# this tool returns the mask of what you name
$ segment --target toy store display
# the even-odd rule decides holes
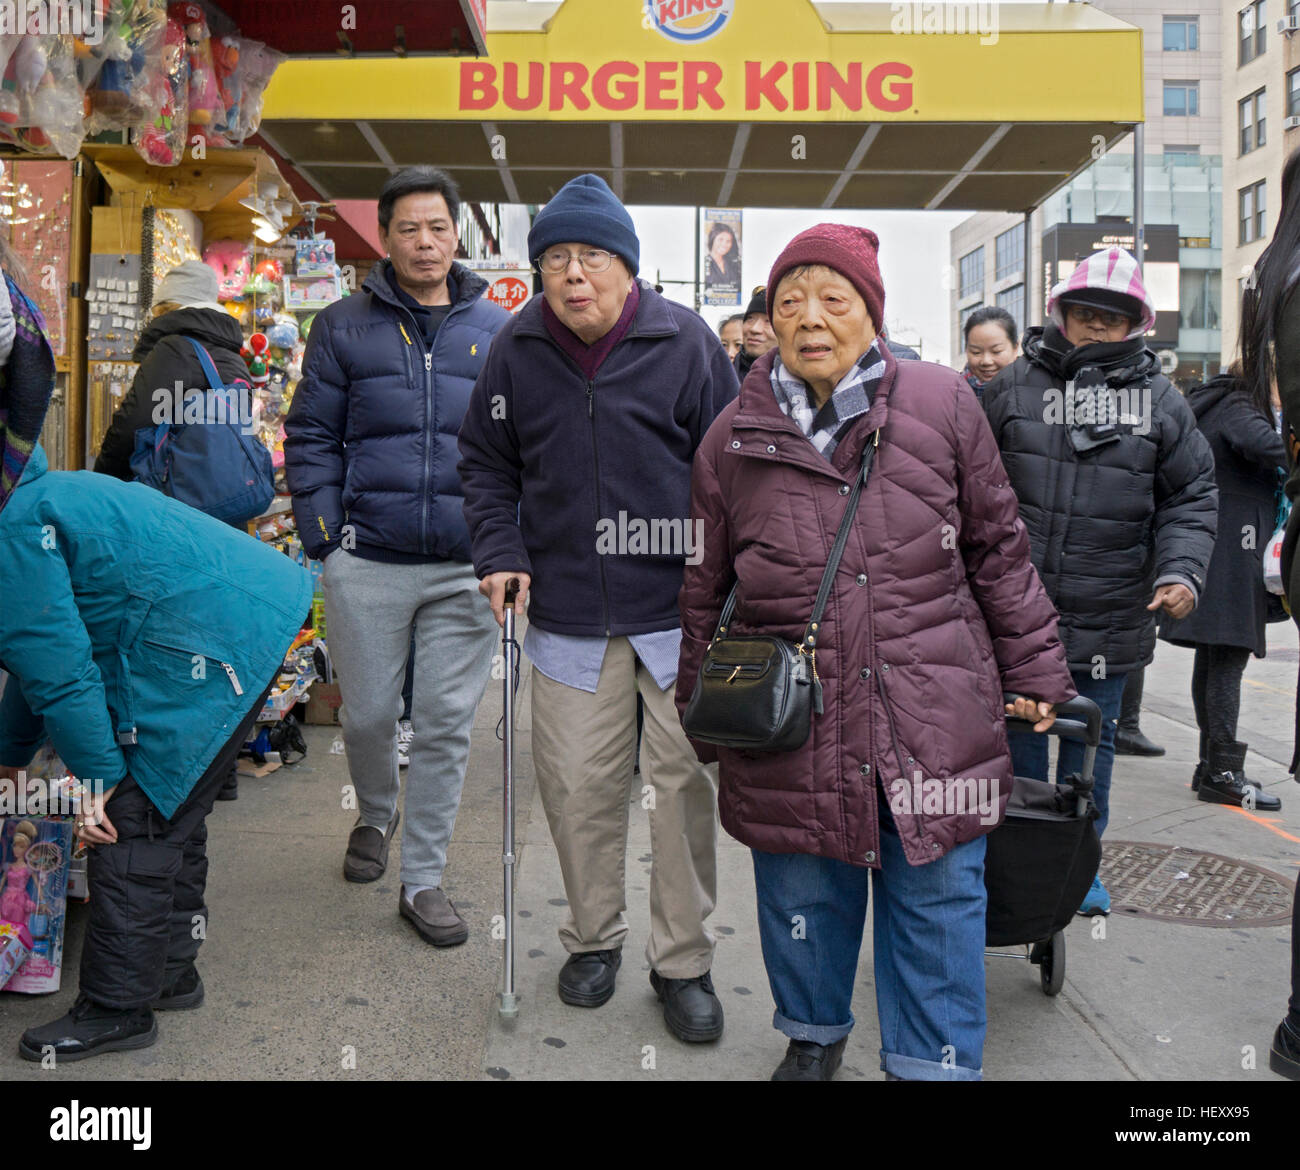
[[[73,848],[73,819],[66,817],[8,817],[0,823],[0,922],[11,925],[22,942],[22,930],[31,938],[30,952],[20,968],[9,977],[4,989],[27,993],[49,993],[60,986],[68,874]]]
[[[240,146],[260,125],[264,90],[286,56],[236,32],[214,39],[204,7],[196,3],[161,0],[96,0],[102,24],[94,37],[54,32],[0,34],[0,139],[39,153],[56,153],[70,159],[76,156],[86,136],[111,131],[129,131],[140,156],[156,165],[178,165],[192,136],[201,135],[206,147]]]

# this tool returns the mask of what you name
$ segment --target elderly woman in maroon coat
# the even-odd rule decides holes
[[[780,345],[753,365],[737,399],[713,423],[695,457],[691,514],[705,521],[703,559],[687,569],[680,600],[684,635],[677,686],[678,709],[684,711],[725,599],[737,581],[737,607],[729,632],[801,637],[867,444],[875,445],[875,457],[825,610],[815,661],[825,700],[806,744],[792,753],[758,753],[696,745],[700,759],[719,759],[721,823],[753,852],[763,953],[776,1006],[774,1025],[791,1040],[774,1079],[829,1080],[854,1022],[850,1006],[871,876],[874,899],[874,972],[882,1043],[881,1066],[889,1079],[978,1080],[985,1034],[983,838],[1001,821],[1013,778],[1004,715],[1030,716],[1042,732],[1054,721],[1054,705],[1075,696],[1057,633],[1057,617],[1030,562],[1028,540],[993,439],[978,403],[958,375],[936,364],[897,361],[879,341],[884,297],[872,231],[825,223],[798,235],[779,257],[768,280],[768,308]],[[1029,697],[1004,708],[1003,690]]]

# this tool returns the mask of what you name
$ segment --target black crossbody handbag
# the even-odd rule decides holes
[[[879,429],[863,450],[862,463],[818,589],[810,621],[798,646],[775,636],[727,636],[736,601],[737,582],[731,589],[703,661],[695,688],[683,715],[683,727],[689,738],[719,746],[763,752],[783,752],[799,749],[810,736],[813,713],[822,714],[822,687],[816,671],[815,654],[821,619],[879,442]]]

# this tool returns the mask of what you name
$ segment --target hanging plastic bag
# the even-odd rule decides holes
[[[244,39],[241,44],[238,67],[236,71],[239,96],[238,128],[230,127],[228,133],[235,145],[240,145],[257,131],[261,122],[264,92],[277,68],[289,58],[260,42]]]
[[[166,29],[166,0],[114,0],[106,21],[102,50],[104,61],[90,93],[91,111],[87,124],[88,133],[94,135],[105,131],[130,129],[158,114],[160,106],[151,105],[151,96],[158,93],[157,80],[164,69],[163,42]]]
[[[166,166],[179,165],[184,155],[188,125],[189,66],[185,45],[185,31],[180,19],[168,16],[163,36],[162,71],[152,75],[144,105],[150,111],[133,132],[133,141],[138,153],[149,163]]]
[[[1265,588],[1271,593],[1280,596],[1286,596],[1286,586],[1282,572],[1282,547],[1291,510],[1291,502],[1284,492],[1280,492],[1281,499],[1278,508],[1278,520],[1276,530],[1264,548],[1263,575]]]

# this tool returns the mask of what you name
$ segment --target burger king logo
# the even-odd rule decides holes
[[[733,13],[735,0],[646,0],[646,9],[649,23],[664,36],[675,41],[693,43],[711,39],[726,25]]]

